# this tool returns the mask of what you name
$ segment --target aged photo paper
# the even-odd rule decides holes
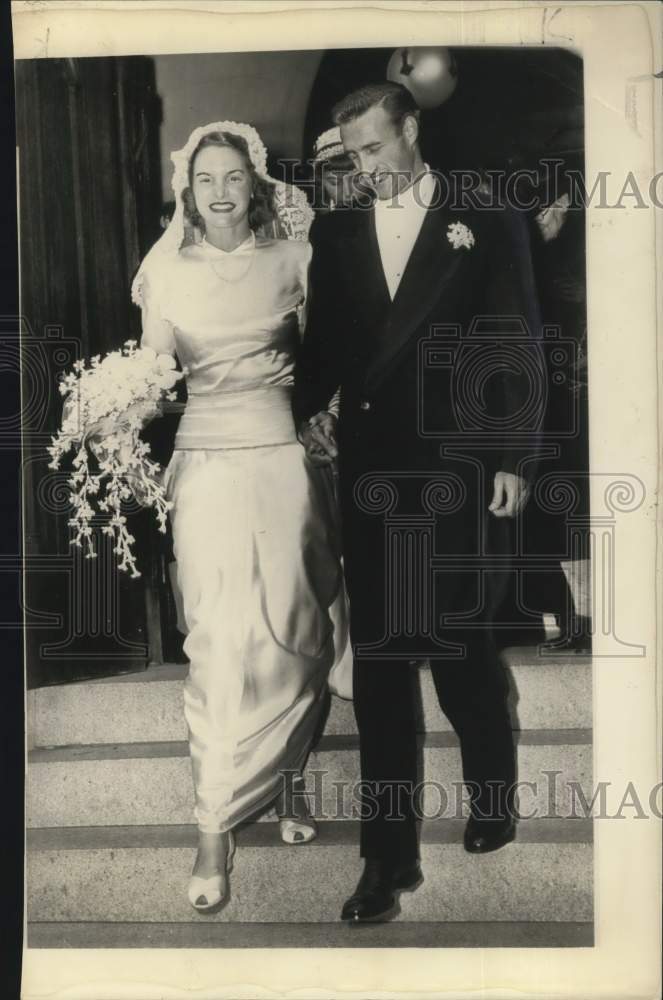
[[[26,1000],[167,1000],[278,997],[426,997],[655,998],[661,994],[661,607],[658,498],[663,160],[663,20],[658,3],[257,0],[14,3],[12,13],[16,92],[21,308],[11,346],[21,370],[26,698],[26,894],[22,997]],[[366,779],[399,779],[417,767],[417,798],[390,786],[399,824],[380,826],[384,789],[371,801]],[[304,783],[311,816],[277,799],[276,775]],[[458,647],[481,641],[483,672],[458,671]],[[477,820],[491,784],[507,818]],[[518,417],[492,410],[494,374]],[[402,696],[404,671],[416,678],[411,701]],[[470,520],[463,506],[485,493]],[[506,776],[518,791],[500,798]]]

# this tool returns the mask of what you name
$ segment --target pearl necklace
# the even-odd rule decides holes
[[[244,241],[231,251],[223,251],[213,245],[203,238],[203,246],[216,252],[215,256],[208,255],[208,262],[216,276],[227,283],[237,283],[246,277],[252,266],[256,252],[256,241],[255,234],[252,230],[250,237],[250,248],[237,252],[248,240]],[[248,258],[246,265],[239,273],[232,277],[220,270],[222,268],[227,270],[229,265],[232,269],[244,257]]]

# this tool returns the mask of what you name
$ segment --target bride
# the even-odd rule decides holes
[[[310,214],[302,192],[267,178],[265,149],[252,126],[220,121],[195,130],[182,150],[173,153],[176,210],[168,229],[144,260],[134,281],[133,296],[142,309],[143,345],[175,354],[186,371],[188,399],[166,475],[179,586],[188,633],[184,647],[191,664],[184,691],[199,837],[198,851],[188,893],[192,906],[203,914],[217,910],[227,897],[235,826],[275,800],[283,840],[303,844],[317,833],[302,794],[293,795],[322,713],[330,669],[335,671],[338,692],[347,694],[352,660],[344,618],[344,594],[332,494],[325,471],[309,463],[294,431],[290,398],[311,249],[306,239]],[[290,239],[263,235],[278,226]]]

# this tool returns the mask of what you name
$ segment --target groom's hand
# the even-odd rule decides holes
[[[327,411],[322,411],[300,426],[298,437],[305,449],[307,457],[314,465],[322,466],[333,463],[338,453],[336,442],[336,417]]]
[[[526,480],[516,474],[500,471],[495,476],[493,497],[488,509],[497,517],[515,517],[523,510],[529,497],[530,487]]]

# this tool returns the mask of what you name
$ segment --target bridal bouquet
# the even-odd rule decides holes
[[[73,471],[68,480],[73,514],[67,523],[76,531],[70,543],[86,549],[86,558],[95,558],[91,521],[101,513],[109,517],[101,530],[115,539],[114,551],[120,556],[119,568],[139,577],[132,549],[134,538],[127,529],[127,520],[121,509],[123,502],[135,497],[141,505],[154,508],[160,532],[165,532],[167,512],[171,505],[158,478],[160,466],[149,459],[150,447],[138,435],[145,422],[158,413],[160,401],[175,399],[173,388],[184,373],[175,370],[175,361],[170,354],[157,355],[150,347],[138,348],[135,341],[127,341],[122,349],[91,358],[89,363],[80,359],[60,383],[60,392],[66,398],[61,427],[48,450],[52,459],[49,468],[59,469],[64,456],[73,449]],[[98,472],[90,468],[89,451],[96,455]]]

